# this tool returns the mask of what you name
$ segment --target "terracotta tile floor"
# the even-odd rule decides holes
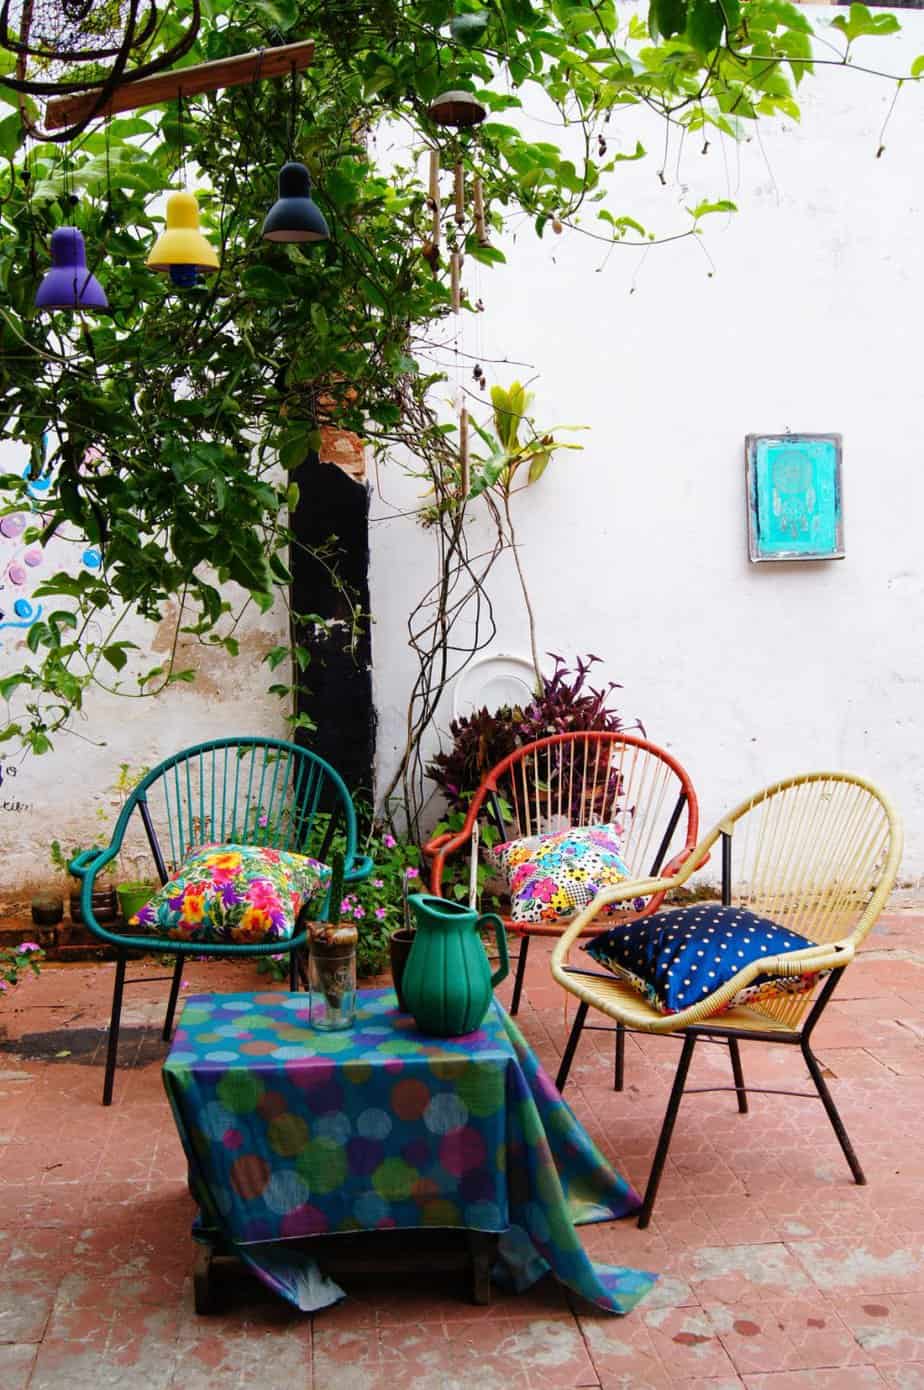
[[[630,1221],[583,1228],[583,1239],[595,1258],[661,1271],[661,1282],[630,1317],[615,1319],[579,1302],[550,1279],[520,1298],[498,1294],[488,1309],[467,1304],[460,1278],[428,1272],[383,1286],[381,1276],[345,1281],[352,1297],[314,1318],[296,1313],[242,1274],[226,1314],[200,1319],[192,1309],[190,1219],[183,1158],[161,1087],[159,1024],[167,983],[148,980],[127,990],[123,1060],[111,1109],[99,1105],[112,965],[49,968],[0,1004],[0,1390],[95,1390],[99,1387],[196,1390],[248,1385],[264,1390],[445,1390],[474,1387],[746,1390],[924,1390],[924,915],[902,909],[883,918],[859,963],[851,968],[817,1035],[817,1050],[869,1178],[866,1188],[853,1185],[820,1104],[756,1095],[749,1116],[739,1116],[729,1094],[694,1095],[684,1102],[653,1223],[644,1233]],[[573,1069],[567,1097],[606,1153],[637,1186],[644,1186],[679,1045],[670,1039],[630,1038],[626,1091],[612,1092],[609,1038],[587,1034]],[[521,1025],[553,1074],[565,1034],[561,997],[535,944]],[[755,1084],[802,1089],[799,1052],[744,1045],[745,1075]],[[265,987],[250,967],[191,965],[188,988],[222,990]],[[703,1046],[691,1084],[726,1083],[727,1055]],[[158,969],[136,966],[132,973],[153,977]]]

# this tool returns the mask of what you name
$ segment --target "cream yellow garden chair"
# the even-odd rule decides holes
[[[570,924],[555,947],[550,964],[554,979],[580,1003],[558,1077],[563,1085],[588,1009],[592,1006],[631,1031],[682,1036],[684,1041],[638,1224],[648,1226],[695,1046],[700,1039],[728,1043],[735,1087],[703,1087],[690,1090],[735,1090],[741,1113],[748,1107],[739,1051],[740,1040],[798,1045],[857,1184],[866,1179],[810,1046],[811,1035],[846,966],[877,919],[897,876],[903,841],[900,818],[886,797],[872,783],[846,773],[820,772],[790,777],[760,791],[730,812],[705,836],[676,875],[628,882],[603,890]],[[568,964],[570,952],[597,916],[602,931],[608,920],[599,915],[606,906],[642,895],[661,894],[684,884],[721,839],[723,906],[737,910],[739,922],[750,912],[813,944],[752,961],[698,1001],[666,1015],[617,973]],[[802,993],[776,992],[733,1005],[737,995],[760,979],[800,980]],[[673,932],[671,963],[676,960],[677,927],[667,911],[637,922],[634,930]],[[688,909],[682,920],[720,918],[701,904],[695,913]]]

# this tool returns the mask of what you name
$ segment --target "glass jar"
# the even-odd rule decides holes
[[[355,927],[318,923],[309,928],[309,957],[310,1021],[312,1027],[322,1031],[345,1030],[353,1025],[356,1008],[356,949],[358,934]]]

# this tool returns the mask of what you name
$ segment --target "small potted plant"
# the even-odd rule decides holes
[[[118,857],[119,871],[124,877],[114,885],[123,921],[127,924],[152,897],[158,886],[157,882],[144,875],[144,866],[149,863],[149,856],[142,854],[129,854],[123,847]],[[149,768],[133,769],[126,761],[120,764],[119,775],[112,789],[117,794],[119,810],[123,808],[130,793],[148,772]]]
[[[148,903],[156,890],[157,886],[153,881],[140,878],[135,878],[122,881],[116,883],[115,888],[121,915],[125,923],[129,923],[134,916]]]

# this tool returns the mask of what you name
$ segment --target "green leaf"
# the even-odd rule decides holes
[[[684,32],[687,20],[687,6],[684,0],[651,0],[649,12],[649,22],[652,32],[652,37],[660,36],[667,39]]]
[[[121,644],[112,644],[102,649],[102,655],[107,662],[119,672],[125,667],[127,661],[126,653]]]
[[[506,263],[506,257],[499,249],[493,246],[480,243],[473,239],[469,243],[466,250],[466,256],[480,263],[489,265]]]
[[[264,655],[263,661],[270,666],[270,670],[275,670],[280,664],[288,659],[290,655],[290,650],[288,646],[281,645],[273,648]]]
[[[19,686],[25,684],[29,684],[29,677],[23,673],[15,673],[0,680],[0,698],[8,700],[15,689]]]
[[[710,54],[720,45],[725,27],[725,14],[719,0],[689,0],[686,30],[687,36],[696,48],[703,54]]]
[[[528,483],[533,484],[539,480],[547,467],[552,455],[551,450],[544,450],[533,456],[528,472]]]
[[[916,78],[921,76],[924,71],[924,53],[915,58],[911,65],[911,76]]]
[[[283,468],[289,471],[299,467],[306,459],[311,449],[311,437],[313,432],[305,423],[290,427],[282,437],[278,447],[279,460]]]
[[[899,31],[901,26],[895,15],[887,12],[874,15],[864,4],[852,3],[847,16],[840,14],[831,21],[831,27],[838,29],[850,42],[859,37],[869,35],[885,35]]]
[[[18,111],[0,120],[0,158],[11,159],[23,141],[22,122]]]
[[[724,199],[716,201],[703,201],[693,208],[688,210],[691,216],[697,220],[707,214],[737,212],[737,206],[733,201]]]
[[[274,577],[284,584],[291,584],[293,581],[293,576],[291,572],[283,562],[279,554],[276,551],[269,556],[269,567]]]

